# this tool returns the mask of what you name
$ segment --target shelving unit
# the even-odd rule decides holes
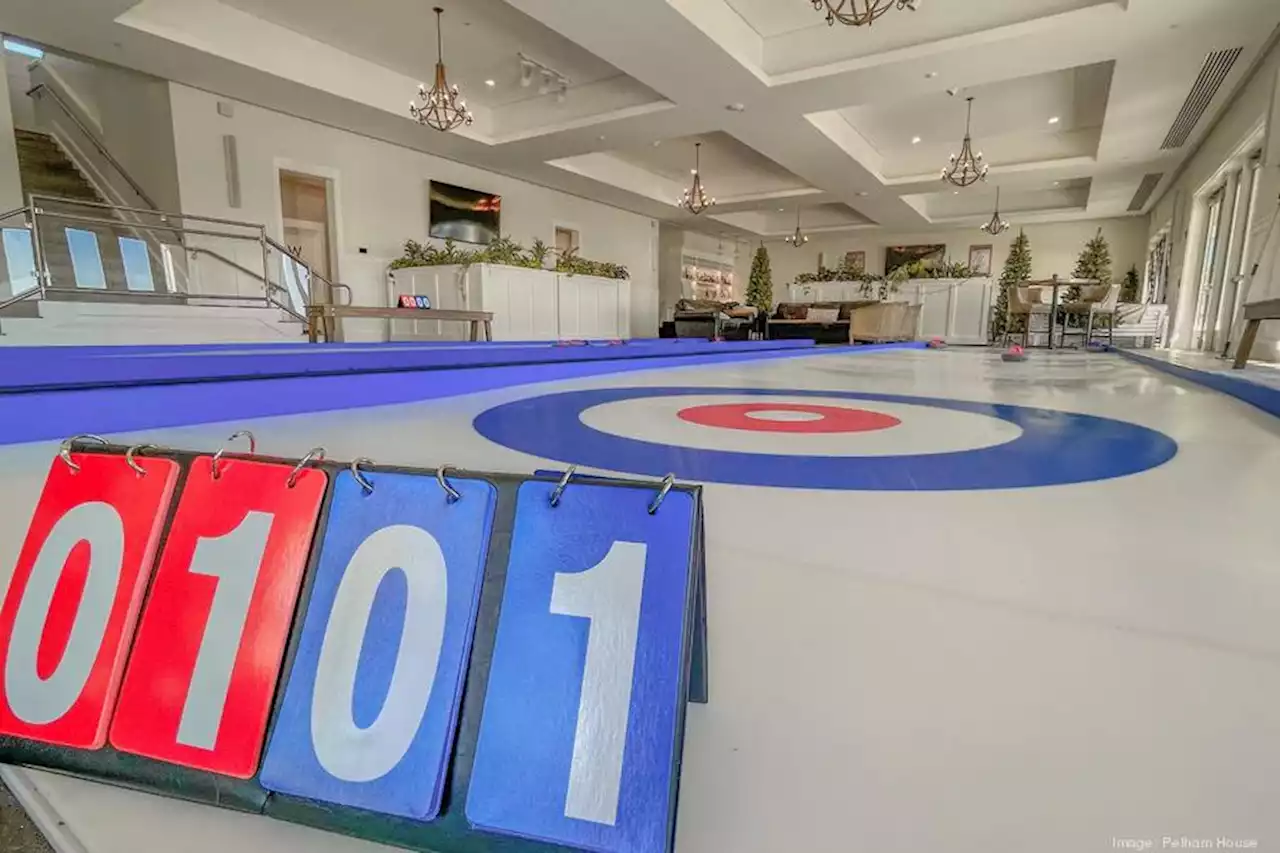
[[[733,260],[726,258],[713,258],[684,254],[682,258],[682,274],[683,290],[685,298],[710,299],[722,301],[733,301],[735,280]]]

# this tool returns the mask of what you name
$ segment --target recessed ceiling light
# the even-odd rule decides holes
[[[1054,116],[1049,118],[1048,123],[1052,125],[1060,123],[1060,117]]]
[[[954,192],[953,190],[953,195],[960,195],[959,190],[955,190]]]
[[[484,81],[486,86],[491,87],[496,86],[496,81],[492,79],[488,79]]]
[[[931,71],[925,74],[926,79],[935,79],[938,75],[936,71]]]
[[[739,112],[744,112],[746,108],[743,103],[738,102],[729,104],[725,107],[728,111]]]
[[[778,208],[779,212],[785,212],[785,208]]]
[[[599,141],[603,141],[607,138],[606,137],[605,135],[599,135],[598,138]]]
[[[919,144],[922,140],[920,136],[914,136],[911,141],[912,141],[912,144]]]
[[[870,194],[869,193],[865,191],[859,191],[855,193],[859,197],[866,197]]]

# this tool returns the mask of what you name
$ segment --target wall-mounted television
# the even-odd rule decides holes
[[[501,196],[431,180],[429,184],[429,234],[432,238],[453,240],[467,243],[488,244],[500,235]]]

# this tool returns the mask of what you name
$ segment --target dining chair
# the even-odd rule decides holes
[[[1016,317],[1022,318],[1022,346],[1027,346],[1029,341],[1031,321],[1032,316],[1050,316],[1050,306],[1042,302],[1041,287],[1020,284],[1009,286],[1008,293],[1004,335],[1002,346],[1008,346],[1011,330],[1011,318]]]
[[[1096,321],[1100,318],[1106,318],[1108,322],[1108,346],[1114,342],[1114,331],[1121,289],[1121,284],[1082,285],[1080,300],[1068,303],[1059,308],[1059,314],[1063,316],[1063,325],[1061,335],[1064,343],[1067,334],[1083,334],[1086,347],[1092,339],[1092,334]],[[1083,324],[1070,329],[1066,319],[1072,316],[1084,319]]]

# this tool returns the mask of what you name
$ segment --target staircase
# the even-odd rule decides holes
[[[64,197],[100,203],[104,203],[104,199],[85,178],[50,135],[18,128],[15,133],[21,182],[24,197],[34,194]]]
[[[123,223],[119,226],[71,221],[57,221],[56,215],[52,224],[40,233],[51,282],[56,287],[100,287],[105,283],[105,289],[121,291],[125,299],[129,290],[120,238],[140,239],[143,235]],[[51,135],[18,128],[15,132],[20,178],[24,196],[36,195],[63,198],[76,202],[105,203],[104,198],[85,177]],[[67,227],[93,235],[102,267],[103,282],[78,280],[67,235]],[[147,251],[152,286],[156,291],[165,291],[163,263],[154,250]],[[42,209],[51,214],[74,211],[68,206],[59,205],[57,201],[44,199],[39,203]],[[73,212],[83,216],[89,209],[80,206]],[[136,275],[134,287],[140,290],[139,280]]]
[[[22,316],[0,314],[0,354],[8,346],[28,346],[247,343],[297,343],[306,341],[304,325],[274,308],[184,304],[127,304],[116,302],[42,300],[32,304],[33,311]]]

